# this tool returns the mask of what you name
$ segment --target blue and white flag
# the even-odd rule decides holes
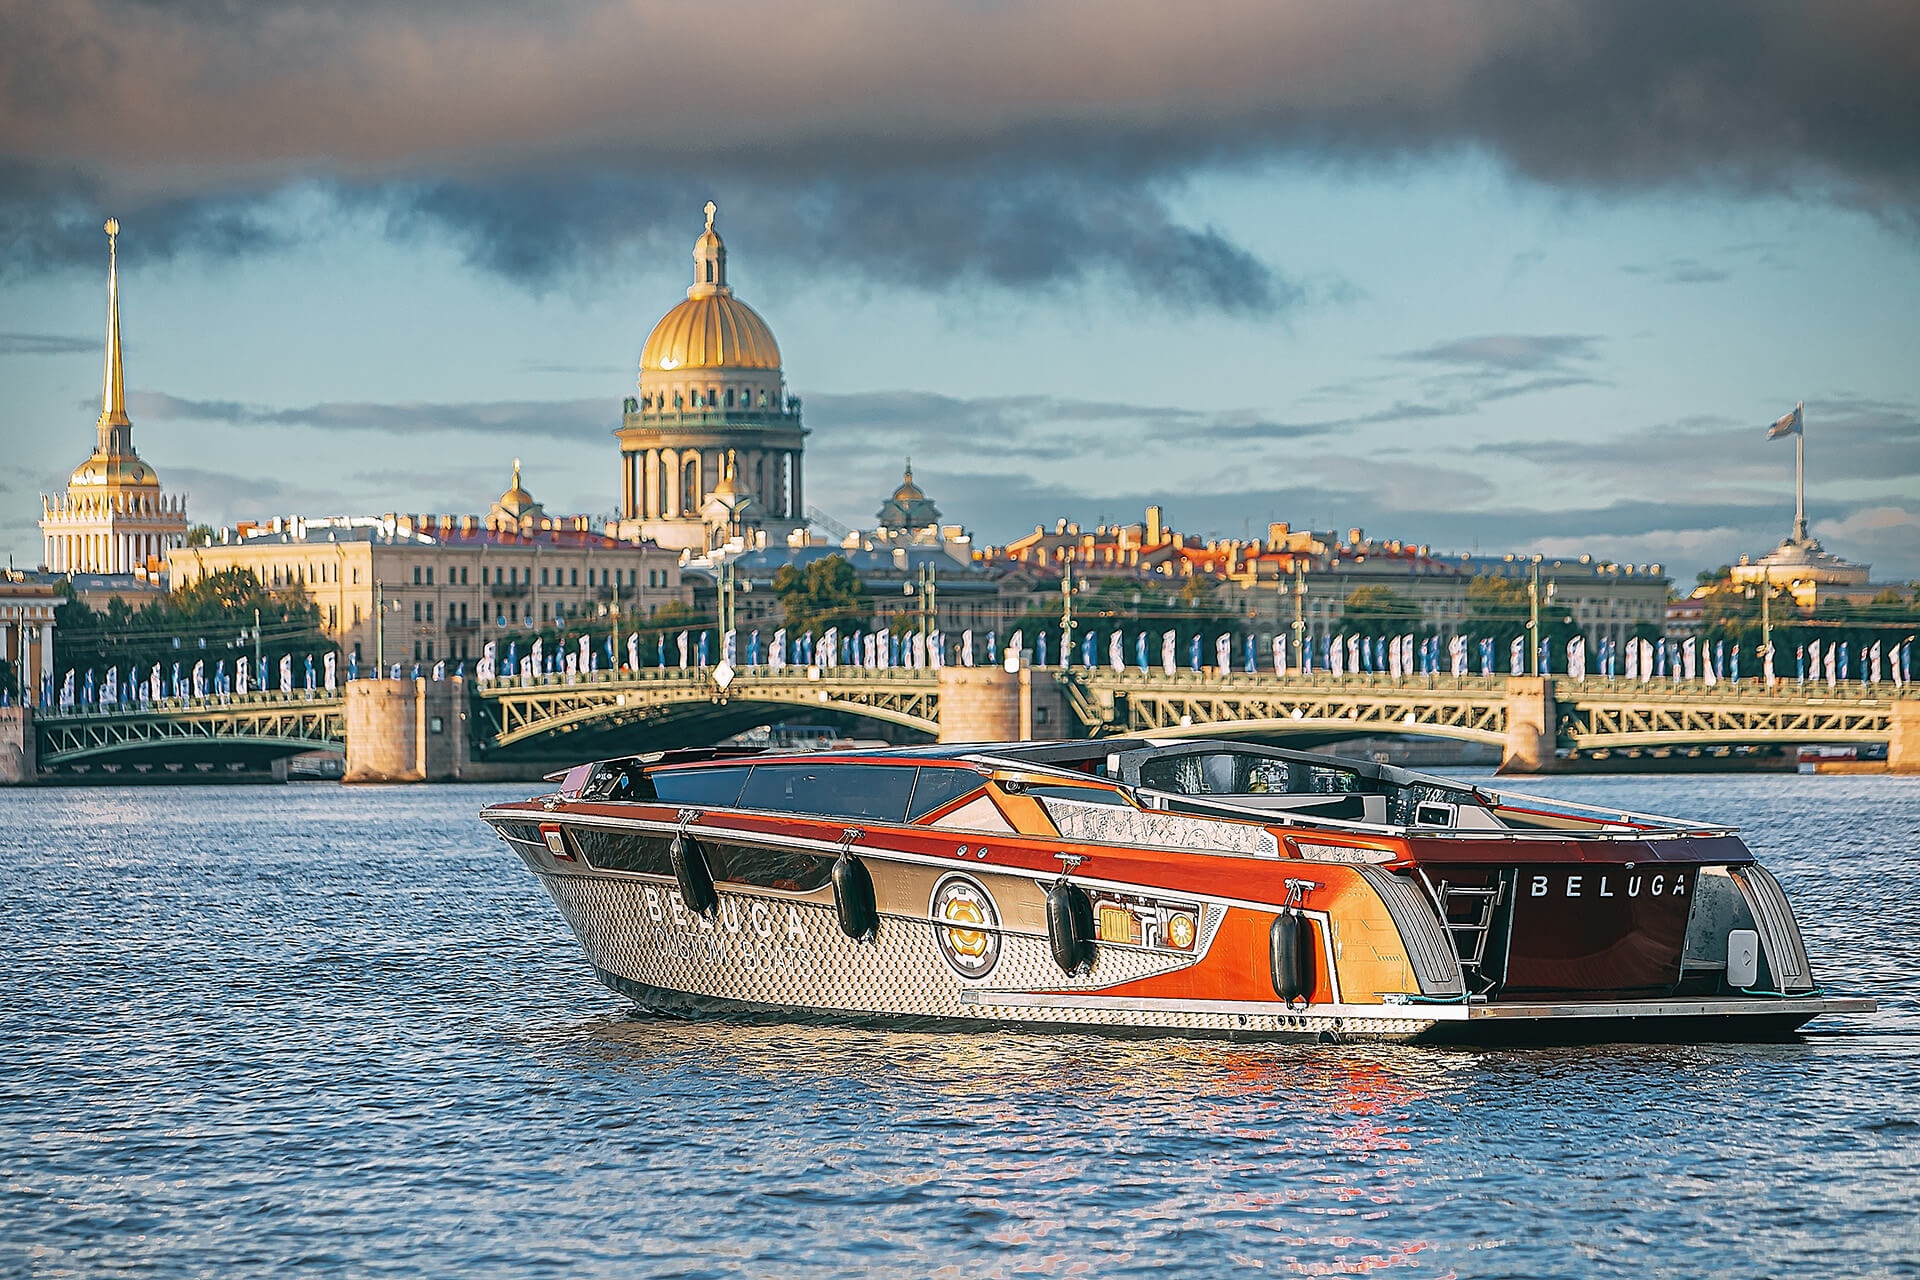
[[[1767,435],[1768,440],[1778,439],[1789,435],[1802,435],[1804,422],[1803,415],[1804,403],[1799,401],[1793,411],[1775,420],[1769,429]]]
[[[1231,639],[1229,635],[1223,634],[1216,639],[1215,650],[1216,666],[1222,675],[1231,674],[1232,664]]]

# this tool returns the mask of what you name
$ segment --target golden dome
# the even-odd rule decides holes
[[[695,272],[687,300],[674,307],[655,325],[642,350],[641,371],[669,373],[690,369],[780,369],[780,353],[769,326],[753,309],[734,297],[727,283],[726,246],[712,224],[717,207],[710,201],[706,206],[707,223],[694,248]]]
[[[781,357],[772,332],[763,319],[747,305],[728,294],[714,293],[690,298],[674,307],[655,325],[643,348],[640,365],[643,372],[674,372],[691,368],[719,368],[780,369]]]
[[[114,487],[145,487],[158,488],[159,480],[153,469],[137,456],[104,456],[97,453],[90,457],[71,473],[69,487],[75,489]]]

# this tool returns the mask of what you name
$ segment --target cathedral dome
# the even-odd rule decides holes
[[[688,299],[679,304],[657,323],[642,349],[641,372],[671,373],[694,368],[779,369],[781,356],[770,328],[754,310],[730,295],[712,294]]]
[[[754,310],[734,297],[726,278],[726,249],[712,222],[717,207],[708,202],[706,227],[694,246],[695,279],[686,300],[672,309],[655,325],[641,352],[641,373],[676,373],[692,369],[748,369],[779,370],[782,360],[771,329]]]

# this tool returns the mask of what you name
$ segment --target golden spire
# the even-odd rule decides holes
[[[513,462],[511,490],[519,490],[521,487],[521,460],[516,457]]]
[[[117,219],[109,218],[103,227],[109,237],[110,257],[109,318],[103,386],[103,405],[100,419],[103,451],[112,452],[106,437],[106,428],[131,425],[125,409],[124,380],[117,288],[117,235],[120,229]]]
[[[717,204],[710,199],[706,204],[704,209],[706,217],[706,230],[713,231],[714,218],[717,211]]]

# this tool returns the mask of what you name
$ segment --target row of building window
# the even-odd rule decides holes
[[[710,387],[704,394],[697,390],[684,394],[677,392],[672,396],[672,407],[677,409],[690,406],[697,408],[745,408],[754,407],[754,392],[744,389],[739,391],[737,401],[735,388],[726,388],[723,393],[720,389]],[[665,393],[642,396],[643,407],[649,409],[664,409],[668,406]],[[767,390],[757,392],[757,407],[765,409],[769,402]]]

